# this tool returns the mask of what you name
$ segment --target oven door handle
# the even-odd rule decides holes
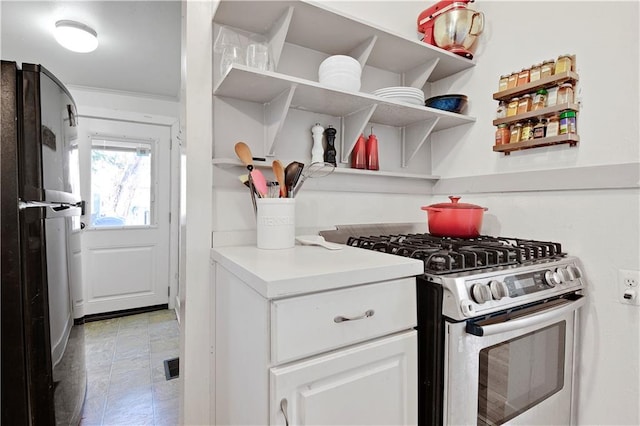
[[[512,319],[499,323],[483,326],[472,322],[468,322],[466,328],[467,333],[477,336],[489,336],[521,329],[527,327],[537,325],[562,316],[569,312],[577,310],[587,302],[585,296],[580,296],[576,300],[560,306],[547,309],[535,314],[516,319]]]

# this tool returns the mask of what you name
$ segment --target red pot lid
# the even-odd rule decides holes
[[[474,204],[464,203],[460,203],[459,201],[461,197],[449,196],[451,202],[447,203],[440,203],[427,206],[421,208],[422,210],[426,210],[430,208],[433,209],[477,209],[488,210],[487,208],[479,206]]]

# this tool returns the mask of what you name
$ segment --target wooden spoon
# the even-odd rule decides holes
[[[234,147],[236,154],[243,164],[245,164],[250,172],[253,170],[253,162],[251,150],[247,144],[243,142],[237,142]]]
[[[287,189],[285,183],[285,173],[284,168],[282,164],[279,160],[274,160],[272,163],[272,167],[275,177],[278,182],[280,191],[280,197],[287,198]]]
[[[234,148],[237,155],[241,162],[246,165],[250,173],[255,187],[260,197],[265,197],[267,193],[267,189],[266,180],[263,174],[258,170],[254,168],[253,164],[253,160],[251,151],[249,147],[246,143],[242,142],[237,142]]]

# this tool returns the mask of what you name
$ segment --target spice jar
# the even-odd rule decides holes
[[[532,120],[529,120],[525,122],[525,123],[522,127],[521,136],[520,140],[523,141],[533,139],[533,128],[534,124]]]
[[[555,64],[554,74],[558,74],[573,70],[572,69],[572,60],[571,56],[567,54],[568,55],[563,55],[559,56]]]
[[[530,72],[529,81],[532,82],[539,80],[541,77],[541,68],[542,64],[536,64],[531,67]]]
[[[576,112],[571,110],[565,110],[560,115],[559,130],[559,134],[576,133]]]
[[[516,87],[518,78],[518,72],[514,72],[508,76],[507,89],[511,89]]]
[[[495,144],[498,145],[508,144],[510,141],[510,130],[507,125],[508,124],[499,124],[495,134]]]
[[[558,89],[560,89],[556,86],[557,87],[551,87],[547,89],[547,102],[546,100],[547,107],[554,106],[557,104],[557,97]]]
[[[509,75],[502,75],[499,80],[499,86],[498,91],[502,91],[507,90],[508,87]]]
[[[547,95],[548,93],[546,89],[539,89],[536,93],[533,100],[533,105],[532,110],[536,111],[537,110],[542,109],[546,107]]]
[[[547,122],[545,137],[549,137],[556,136],[559,134],[559,117],[558,115],[554,115],[549,118],[548,124]]]
[[[522,124],[520,123],[516,123],[511,126],[510,131],[510,143],[515,143],[520,142],[521,138],[522,130]]]
[[[507,116],[507,106],[505,102],[504,101],[500,101],[496,111],[496,117],[497,119],[504,118]]]
[[[541,78],[549,77],[549,76],[553,75],[555,67],[555,61],[552,59],[543,62],[541,66]]]
[[[530,74],[530,69],[523,69],[518,73],[517,86],[522,86],[528,83],[529,82]]]
[[[573,103],[574,97],[573,87],[571,83],[565,83],[560,85],[558,89],[557,100],[557,104]]]
[[[519,101],[517,109],[517,114],[523,114],[531,110],[532,106],[532,99],[530,94],[524,94],[519,100]]]
[[[543,138],[545,137],[546,128],[546,124],[547,120],[543,118],[536,124],[535,125],[533,129],[533,137],[534,139]]]
[[[516,97],[509,101],[507,108],[507,117],[511,117],[516,115],[518,109],[519,99],[520,98]]]

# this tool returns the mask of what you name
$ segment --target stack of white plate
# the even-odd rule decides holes
[[[361,67],[359,62],[354,58],[344,55],[335,55],[329,57],[322,62],[319,68],[319,82],[326,86],[343,90],[354,91],[359,91],[361,83]]]
[[[395,101],[424,106],[425,99],[424,98],[424,92],[418,88],[399,86],[401,87],[388,87],[379,89],[373,92],[374,95],[384,98],[390,99]]]

